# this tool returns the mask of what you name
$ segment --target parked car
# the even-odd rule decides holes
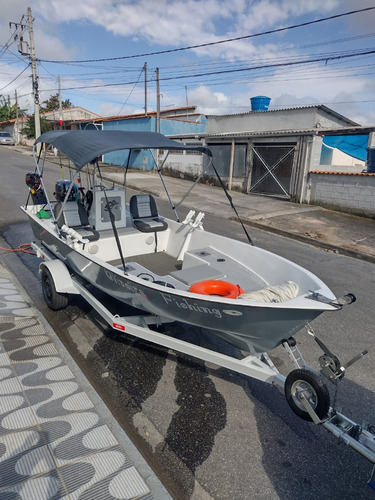
[[[0,132],[0,144],[3,145],[15,145],[15,142],[12,136],[7,132]]]

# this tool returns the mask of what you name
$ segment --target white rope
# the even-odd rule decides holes
[[[296,297],[297,297],[298,293],[298,285],[291,281],[286,281],[283,285],[267,286],[260,290],[252,292],[248,292],[240,295],[236,298],[240,299],[251,300],[263,302],[284,302]]]

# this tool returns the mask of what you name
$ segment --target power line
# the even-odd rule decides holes
[[[334,55],[329,56],[327,55],[319,57],[307,59],[300,61],[294,61],[274,63],[264,65],[254,66],[224,70],[204,72],[192,74],[187,74],[160,78],[160,81],[167,81],[183,79],[207,77],[208,76],[219,75],[264,69],[267,69],[279,67],[287,67],[320,62],[327,62],[332,60],[336,60],[375,54],[375,50],[369,50],[369,49],[362,52]],[[122,85],[130,85],[137,82],[132,81],[130,82],[122,82],[80,86],[63,88],[63,90],[74,90],[94,88],[114,87]]]
[[[144,70],[144,68],[142,68],[140,72],[137,80],[134,84],[134,85],[127,97],[125,101],[120,109],[118,113],[119,116],[120,114],[120,113],[127,103],[128,100],[132,94],[135,88],[138,83],[141,76]]]
[[[271,34],[278,33],[289,30],[303,27],[355,14],[370,11],[375,9],[375,7],[367,7],[369,8],[360,9],[319,19],[276,29],[239,37],[201,44],[154,52],[134,55],[105,58],[81,60],[72,61],[64,60],[57,60],[39,59],[39,61],[58,64],[76,64],[85,63],[100,62],[146,57],[170,53],[195,49],[242,40],[248,39]]]
[[[26,70],[27,69],[31,66],[30,65],[29,63],[14,79],[2,88],[1,87],[0,92],[4,90],[4,89],[10,85],[22,75]]]

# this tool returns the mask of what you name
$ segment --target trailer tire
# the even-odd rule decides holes
[[[43,295],[45,301],[50,309],[55,311],[63,309],[68,305],[68,294],[62,293],[57,292],[52,275],[49,269],[45,266],[43,266],[41,272],[41,279]]]
[[[298,397],[299,392],[304,391],[307,399],[313,409],[319,418],[322,419],[326,417],[330,407],[330,397],[328,389],[324,382],[318,375],[311,371],[306,369],[295,369],[287,377],[285,382],[284,389],[287,401],[292,410],[301,418],[307,421],[313,421],[309,414],[305,409],[302,403]]]

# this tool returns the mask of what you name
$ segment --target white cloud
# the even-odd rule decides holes
[[[207,86],[202,84],[189,92],[189,102],[197,106],[199,112],[210,115],[217,114],[229,114],[238,112],[238,103],[231,97],[222,92],[217,92],[213,91]],[[249,100],[246,110],[246,104],[244,104],[243,111],[251,109],[250,108]]]
[[[132,41],[137,40],[146,52],[219,41],[290,25],[312,19],[373,5],[373,0],[358,0],[354,8],[351,0],[306,0],[299,2],[292,0],[201,0],[32,0],[0,0],[0,41],[4,44],[10,36],[8,21],[19,21],[31,3],[35,19],[34,32],[38,58],[44,59],[94,59],[96,54],[90,51],[90,43],[80,35],[80,30],[98,27],[107,31],[108,35],[102,54],[110,58],[115,52],[109,43],[111,33],[117,35],[114,43],[121,41],[125,50],[133,50]],[[346,91],[347,100],[366,100],[373,96],[374,86],[372,77],[338,69],[341,65],[326,66],[316,65],[282,68],[259,72],[237,73],[237,83],[233,76],[202,77],[202,83],[193,90],[193,83],[189,83],[189,104],[196,104],[202,112],[210,114],[236,113],[250,109],[249,97],[261,94],[269,95],[272,99],[271,104],[283,104],[288,95],[288,105],[309,104],[313,102],[339,102]],[[230,69],[229,63],[243,61],[244,66],[261,65],[271,61],[280,61],[301,55],[305,31],[297,29],[278,36],[246,39],[178,53],[178,61],[172,60],[175,67],[169,66],[171,60],[165,55],[161,60],[167,74],[186,69],[190,65],[197,61],[197,72],[207,72],[214,62],[220,63],[223,69]],[[73,91],[78,96],[97,96],[106,100],[99,110],[99,102],[95,102],[94,110],[106,116],[117,113],[129,95],[131,87],[125,86]],[[345,29],[340,33],[332,33],[332,38],[363,33],[365,21],[372,28],[375,12],[343,18],[341,26],[352,27],[352,32]],[[65,87],[108,83],[110,76],[89,79],[78,75],[76,67],[72,66],[68,72],[75,77],[70,86],[63,80]],[[56,78],[62,67],[49,65],[47,69],[56,76],[44,74],[40,81],[42,100],[48,97],[45,89],[57,87]],[[0,88],[17,76],[23,67],[9,64],[0,71]],[[185,105],[184,80],[179,80],[182,84],[174,95],[171,90],[166,101],[180,105]],[[122,112],[134,112],[140,108],[142,89],[138,88]],[[31,93],[30,76],[25,74],[25,81],[17,81],[5,89],[13,95],[20,84]],[[357,109],[345,107],[357,116],[365,113],[359,105]],[[324,22],[321,26],[326,38],[331,25]],[[161,82],[162,92],[166,95],[168,87]],[[207,68],[200,66],[207,60]],[[225,80],[231,81],[226,87]],[[2,58],[4,64],[10,62]],[[373,116],[367,109],[369,118]]]
[[[292,0],[266,0],[250,2],[239,0],[229,2],[225,0],[188,0],[184,1],[166,0],[89,0],[78,2],[74,0],[34,0],[32,4],[33,14],[37,18],[36,23],[45,34],[44,39],[49,38],[49,43],[41,43],[41,50],[53,52],[60,58],[72,56],[72,50],[58,43],[53,33],[54,27],[62,23],[92,23],[116,35],[146,41],[150,44],[166,47],[174,47],[214,42],[227,38],[233,38],[253,33],[276,26],[292,24],[296,15],[308,14],[312,12],[327,12],[339,4],[339,0],[314,0],[299,2]],[[200,54],[220,55],[229,59],[254,56],[255,51],[250,40],[198,50]],[[0,11],[4,20],[12,16],[18,19],[26,10],[27,0],[16,2],[12,0],[2,0]]]

